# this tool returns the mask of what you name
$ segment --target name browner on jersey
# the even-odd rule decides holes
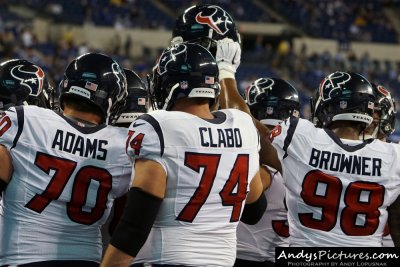
[[[339,172],[343,172],[353,174],[364,175],[381,176],[382,159],[378,158],[365,157],[356,155],[349,155],[341,153],[336,153],[328,151],[319,150],[313,147],[308,164],[313,167],[332,171]]]

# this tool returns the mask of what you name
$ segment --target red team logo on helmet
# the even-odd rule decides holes
[[[321,83],[319,89],[320,93],[320,97],[325,101],[331,99],[333,94],[339,90],[342,85],[351,80],[351,75],[345,72],[334,72],[324,79]]]
[[[380,85],[379,86],[378,84],[377,89],[382,95],[386,96],[386,97],[390,95],[389,91],[387,89]]]
[[[30,95],[34,95],[37,96],[42,92],[44,81],[44,75],[45,77],[43,70],[39,67],[35,65],[23,66],[25,65],[17,65],[11,69],[11,75],[16,79],[20,81],[21,85],[22,85],[30,89]]]
[[[212,28],[214,31],[221,35],[225,35],[229,30],[227,24],[228,23],[233,23],[226,14],[225,11],[216,6],[210,6],[205,10],[204,10],[196,15],[195,20],[200,24],[205,24]]]

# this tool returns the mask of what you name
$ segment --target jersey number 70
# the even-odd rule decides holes
[[[112,175],[105,169],[93,166],[84,166],[76,172],[73,183],[70,201],[67,204],[67,214],[72,221],[82,224],[91,225],[100,219],[103,215],[106,208],[107,200],[109,192],[112,186]],[[50,174],[50,170],[55,170],[54,174],[46,188],[41,194],[37,194],[24,206],[38,213],[42,213],[46,207],[50,204],[50,202],[59,198],[76,167],[77,163],[68,159],[56,157],[46,154],[38,152],[36,156],[35,163],[43,172]],[[97,193],[95,206],[89,211],[82,210],[84,209],[91,180],[95,180],[99,183],[99,187]]]

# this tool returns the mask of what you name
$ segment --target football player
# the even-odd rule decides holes
[[[114,234],[100,266],[128,266],[134,256],[138,262],[157,264],[201,266],[207,265],[220,266],[232,266],[235,260],[236,248],[236,228],[244,208],[243,216],[254,224],[260,219],[266,207],[262,184],[258,171],[258,135],[249,115],[237,110],[222,110],[211,113],[210,108],[219,92],[218,67],[212,54],[200,45],[188,43],[181,43],[164,50],[150,76],[150,95],[153,103],[157,110],[141,116],[130,126],[127,142],[127,151],[134,161],[135,173],[124,214]]]
[[[0,164],[1,190],[4,190],[4,198],[0,205],[0,265],[47,266],[98,266],[102,253],[102,246],[100,228],[108,216],[114,199],[125,194],[129,188],[131,173],[131,162],[125,152],[125,142],[127,129],[110,126],[116,122],[124,105],[127,94],[126,76],[118,63],[106,55],[95,53],[87,53],[73,60],[66,69],[63,80],[60,84],[62,114],[35,106],[16,106],[3,113],[0,123],[0,137],[1,157],[6,158],[6,164]]]
[[[47,77],[41,67],[26,60],[20,59],[13,59],[11,60],[5,61],[0,64],[0,110],[7,110],[10,106],[25,105],[34,105],[45,108],[51,108],[51,99],[54,95],[54,91],[52,87],[49,83]]]
[[[339,71],[330,74],[322,81],[312,101],[313,120],[317,127],[307,120],[292,118],[274,128],[269,135],[266,128],[259,131],[261,135],[261,162],[273,167],[282,173],[286,188],[286,199],[290,229],[289,245],[294,246],[381,246],[383,232],[388,216],[388,209],[390,210],[389,225],[399,221],[399,202],[397,198],[400,192],[399,166],[397,162],[400,155],[400,151],[397,146],[374,139],[359,140],[359,136],[371,122],[374,109],[375,94],[369,81],[359,74]],[[231,105],[244,105],[238,92],[230,90],[226,91],[230,97]],[[393,240],[397,246],[400,240],[397,231],[392,231]]]
[[[386,142],[389,135],[395,131],[396,113],[397,113],[395,101],[390,92],[383,86],[372,83],[372,85],[376,95],[376,99],[374,109],[373,117],[373,121],[370,126],[366,127],[365,134],[360,138],[377,138],[382,141]],[[384,230],[382,244],[385,247],[393,247],[394,245],[390,232],[388,224],[387,224]]]
[[[281,174],[274,169],[264,165],[260,167],[260,175],[272,175],[271,184],[268,189],[264,192],[267,200],[268,206],[261,220],[256,225],[249,225],[241,222],[238,226],[237,233],[238,242],[237,247],[237,258],[234,266],[272,266],[275,261],[275,247],[281,247],[288,246],[288,242],[289,230],[287,222],[287,213],[285,205],[285,189]],[[270,129],[270,130],[284,120],[290,117],[299,117],[300,113],[300,104],[297,90],[287,81],[277,78],[271,78],[261,78],[254,81],[246,91],[246,99],[253,117]]]
[[[18,105],[36,105],[45,108],[51,108],[50,100],[53,98],[53,89],[47,81],[47,77],[40,67],[26,60],[16,59],[5,61],[0,64],[0,113],[4,110],[6,110],[10,107]],[[0,201],[3,195],[0,192]]]
[[[122,110],[121,114],[117,121],[116,120],[115,126],[128,128],[132,121],[136,120],[139,116],[148,112],[149,105],[149,101],[148,92],[142,79],[132,70],[127,69],[123,68],[124,72],[126,76],[128,94],[125,105]],[[103,247],[106,248],[118,222],[122,214],[126,201],[126,195],[122,196],[122,197],[115,199],[113,207],[111,210],[109,218],[103,226],[102,231]]]

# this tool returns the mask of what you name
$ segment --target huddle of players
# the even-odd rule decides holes
[[[173,34],[172,47],[166,50],[160,58],[157,67],[154,71],[163,74],[163,67],[167,72],[168,64],[160,64],[167,53],[178,55],[185,49],[192,49],[190,45],[185,45],[185,41],[196,43],[208,50],[216,57],[233,57],[232,64],[219,64],[219,79],[233,78],[240,61],[240,50],[233,50],[236,54],[230,55],[229,45],[240,45],[240,38],[232,19],[226,12],[217,6],[204,5],[190,8],[178,18],[176,27]],[[240,222],[237,229],[237,258],[235,266],[248,266],[257,262],[264,266],[274,262],[274,246],[287,246],[289,234],[285,203],[285,188],[281,173],[269,166],[263,165],[259,167],[264,170],[261,175],[270,176],[271,183],[265,193],[268,205],[262,218],[255,224],[251,225]],[[311,107],[318,107],[321,95],[327,99],[336,99],[338,91],[347,90],[349,94],[355,93],[368,95],[372,103],[370,109],[364,112],[374,120],[360,135],[360,140],[375,138],[385,140],[394,131],[396,110],[394,101],[389,91],[380,85],[371,84],[359,74],[348,72],[336,72],[327,76],[325,80],[333,90],[326,95],[322,88],[318,88]],[[1,64],[0,69],[1,86],[0,99],[0,109],[5,110],[12,106],[23,105],[27,103],[47,108],[57,109],[56,92],[48,83],[44,73],[40,67],[25,60],[11,60]],[[267,126],[274,136],[279,128],[273,128],[292,116],[297,119],[300,115],[300,105],[297,90],[287,81],[272,77],[266,77],[255,80],[246,91],[246,102],[253,117],[261,123]],[[114,98],[119,105],[104,105],[113,116],[106,116],[105,123],[128,127],[138,116],[136,112],[147,113],[149,93],[156,101],[158,92],[147,91],[144,84],[133,71],[125,70],[116,79],[127,79],[127,93],[121,93]],[[102,85],[94,82],[96,74],[90,71],[90,59],[84,69],[73,70],[73,65],[78,62],[84,63],[86,59],[93,56],[92,63],[105,55],[91,53],[78,58],[68,66],[64,79],[59,86],[61,94],[71,92],[78,95],[85,95],[73,82],[77,73],[82,76],[84,83],[79,86],[94,92]],[[352,108],[342,95],[339,113],[348,114]],[[28,206],[33,210],[42,208],[37,197],[33,197]],[[217,41],[227,41],[226,50],[218,53]],[[321,128],[326,126],[318,120],[314,109],[314,125]],[[114,61],[111,65],[111,71],[118,72],[119,66]],[[359,85],[354,80],[363,85],[363,91],[357,91]],[[99,99],[93,99],[99,106],[103,105]],[[213,76],[211,72],[209,82],[214,84]],[[188,84],[180,83],[179,85],[183,90]],[[69,215],[76,220],[80,220],[78,215]],[[152,78],[151,82],[165,82]],[[121,189],[120,196],[127,191]],[[173,97],[167,94],[164,99]],[[164,79],[173,78],[168,77],[159,76]],[[341,120],[348,120],[345,116]],[[86,220],[90,220],[88,215]]]

